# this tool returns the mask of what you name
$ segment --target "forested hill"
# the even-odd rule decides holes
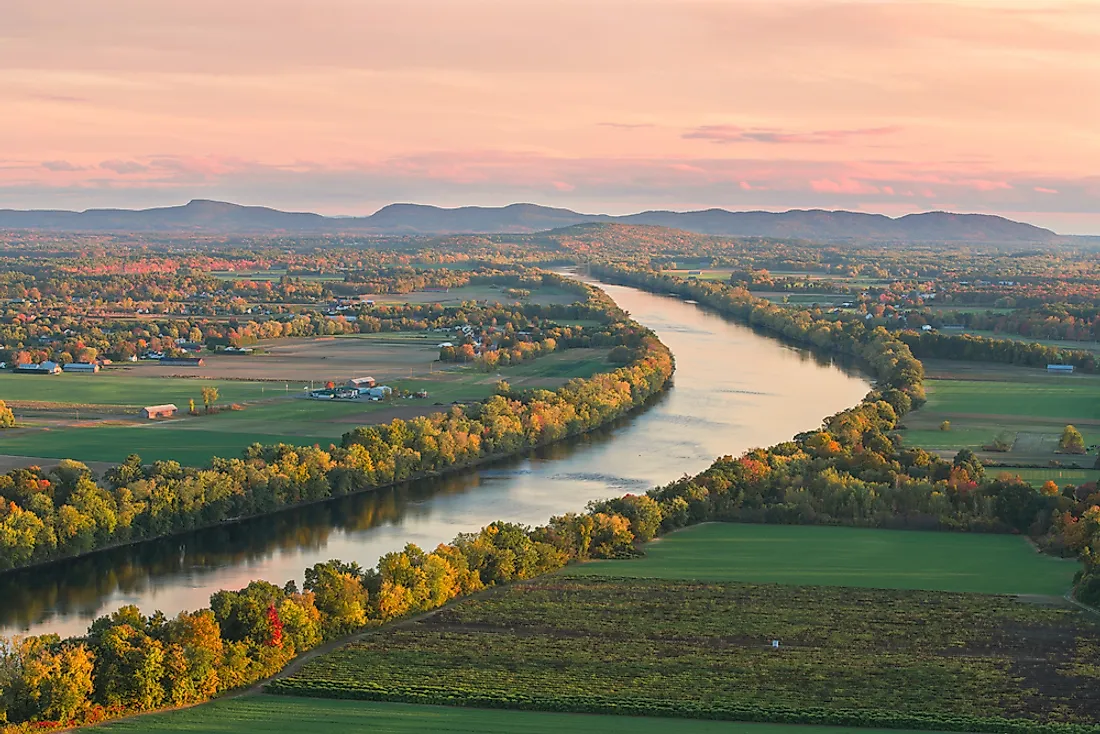
[[[846,211],[794,210],[781,213],[716,209],[689,212],[651,211],[622,216],[580,214],[571,210],[524,204],[493,208],[465,207],[451,209],[411,204],[393,204],[367,217],[326,217],[311,213],[290,213],[269,208],[195,199],[186,205],[142,210],[96,209],[80,212],[48,210],[0,210],[0,229],[89,232],[236,233],[293,233],[312,232],[389,234],[529,233],[593,222],[611,222],[662,226],[701,234],[827,240],[861,240],[934,242],[1041,243],[1061,239],[1050,230],[992,215],[933,212],[906,215],[898,218]]]

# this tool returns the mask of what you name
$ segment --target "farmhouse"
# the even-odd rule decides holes
[[[183,366],[200,367],[205,365],[205,359],[194,357],[168,357],[166,356],[159,359],[160,364],[172,366]]]
[[[1057,373],[1074,373],[1074,365],[1058,364],[1048,364],[1047,367],[1048,372]]]
[[[368,388],[373,388],[376,384],[375,378],[369,376],[363,377],[349,379],[346,384],[347,387],[359,389]]]
[[[149,419],[166,418],[171,417],[178,412],[177,406],[173,404],[163,404],[165,405],[149,406],[142,409],[141,413],[144,418]]]
[[[97,363],[79,362],[74,362],[63,366],[62,370],[67,373],[97,373],[100,369],[100,365]]]
[[[50,361],[46,361],[38,364],[32,363],[23,363],[18,365],[13,372],[25,374],[59,374],[62,370],[61,366],[54,362]]]

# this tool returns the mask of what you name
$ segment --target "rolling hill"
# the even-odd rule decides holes
[[[846,211],[794,210],[783,212],[708,210],[684,212],[650,211],[625,216],[593,215],[531,204],[513,204],[508,206],[446,208],[412,204],[390,204],[368,217],[332,217],[205,200],[194,200],[185,205],[141,210],[93,209],[80,212],[51,210],[0,210],[0,229],[85,232],[234,233],[356,233],[377,235],[394,234],[529,233],[595,222],[653,225],[712,235],[837,240],[930,241],[1037,243],[1055,241],[1060,237],[1050,230],[992,215],[928,212],[897,217]]]

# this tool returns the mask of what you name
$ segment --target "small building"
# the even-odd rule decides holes
[[[387,386],[376,386],[369,388],[363,388],[359,389],[360,395],[364,396],[371,400],[378,401],[382,400],[392,394],[392,389]]]
[[[368,376],[366,377],[354,378],[347,381],[346,386],[350,388],[361,389],[367,389],[375,387],[377,381],[372,377]]]
[[[63,372],[70,373],[96,373],[100,371],[100,364],[96,363],[80,362],[74,362],[63,366]]]
[[[360,390],[354,387],[343,386],[335,388],[334,393],[336,399],[357,399],[360,395]]]
[[[174,416],[178,411],[177,405],[171,404],[163,404],[165,405],[149,406],[142,409],[141,413],[144,418],[149,419],[168,418]]]
[[[168,357],[166,356],[159,359],[160,364],[170,366],[200,367],[205,365],[205,359],[196,357]]]
[[[1048,372],[1057,373],[1074,373],[1074,365],[1058,364],[1048,364],[1047,367]]]
[[[41,363],[23,363],[18,365],[13,372],[24,374],[49,374],[53,375],[61,373],[62,369],[60,365],[51,361],[45,361]]]

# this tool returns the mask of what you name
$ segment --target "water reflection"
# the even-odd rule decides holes
[[[716,456],[772,444],[819,425],[821,418],[858,401],[869,385],[851,369],[824,357],[784,345],[676,299],[616,286],[604,286],[611,296],[636,319],[654,329],[677,357],[675,386],[640,412],[611,427],[510,460],[457,474],[289,511],[261,519],[97,554],[78,560],[0,577],[0,624],[6,634],[22,630],[71,634],[83,632],[90,619],[128,603],[169,614],[205,606],[213,590],[239,587],[258,577],[278,584],[301,578],[304,567],[335,557],[373,566],[379,556],[411,541],[428,548],[497,519],[536,525],[552,515],[583,508],[589,500],[644,490],[705,468]]]

